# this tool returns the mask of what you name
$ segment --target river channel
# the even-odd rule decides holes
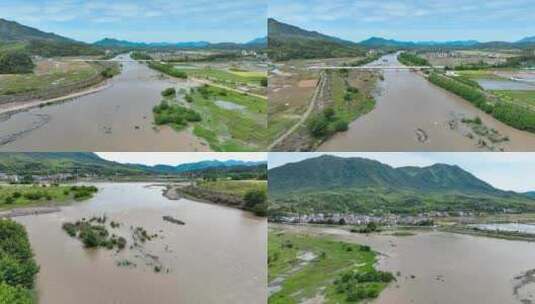
[[[131,60],[128,54],[116,56],[123,66],[121,74],[109,80],[109,86],[100,91],[65,102],[13,114],[9,118],[0,120],[0,150],[13,151],[205,151],[210,149],[205,142],[193,135],[191,130],[176,131],[168,127],[154,128],[152,108],[161,101],[161,91],[168,87],[182,88],[186,89],[198,85],[191,81],[177,80],[166,77],[142,64]]]
[[[375,98],[376,106],[374,110],[352,122],[346,132],[337,133],[319,147],[319,151],[483,151],[486,147],[480,147],[477,140],[468,138],[460,130],[451,128],[450,121],[456,119],[480,117],[484,125],[497,131],[504,136],[508,136],[510,141],[500,144],[505,151],[535,151],[535,134],[517,130],[502,123],[461,98],[430,83],[418,73],[407,70],[383,70],[384,81],[379,82]],[[397,58],[397,54],[390,54],[382,57],[378,60],[369,64],[371,66],[401,66]]]
[[[465,304],[481,303],[494,304],[516,304],[533,302],[521,302],[521,300],[533,300],[535,289],[533,282],[517,289],[517,295],[513,294],[517,282],[514,278],[535,267],[535,244],[531,242],[506,240],[434,231],[418,232],[412,236],[398,236],[374,234],[367,235],[352,233],[341,229],[304,226],[281,226],[286,230],[329,236],[336,239],[370,246],[379,253],[378,268],[392,272],[397,275],[397,281],[389,285],[373,303],[384,304],[430,304],[448,304],[452,303]]]
[[[162,195],[162,187],[139,183],[96,183],[100,191],[92,199],[63,207],[56,213],[18,217],[14,219],[26,227],[40,270],[37,281],[37,291],[39,304],[60,304],[127,303],[132,304],[161,303],[165,304],[188,303],[266,303],[266,260],[267,224],[265,219],[237,209],[183,199],[176,201],[169,200]],[[78,239],[69,237],[61,227],[63,223],[102,215],[122,225],[112,232],[127,239],[127,247],[121,251],[101,249],[86,249]],[[132,227],[142,226],[149,234],[157,233],[159,237],[144,243],[143,248],[129,248],[133,243],[131,236]],[[183,221],[186,225],[178,225],[161,219],[167,215]],[[116,264],[126,259],[136,265],[120,266]],[[161,264],[162,272],[154,272],[153,263]]]

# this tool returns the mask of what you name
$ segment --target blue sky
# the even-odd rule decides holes
[[[453,165],[457,165],[473,174],[483,180],[500,189],[518,191],[522,192],[527,191],[535,191],[535,153],[428,153],[404,153],[400,152],[388,153],[384,152],[370,153],[269,153],[268,158],[268,167],[273,168],[291,162],[297,162],[308,158],[315,157],[325,154],[337,155],[343,157],[362,157],[377,160],[395,167],[406,166],[428,166],[437,163],[444,163]]]
[[[266,23],[267,5],[266,0],[155,0],[114,0],[110,1],[100,0],[52,0],[46,1],[24,0],[0,0],[0,18],[11,20],[49,32],[54,32],[58,34],[82,41],[93,42],[106,37],[135,41],[157,42],[164,41],[175,42],[179,41],[244,42],[267,35]]]
[[[281,21],[327,34],[354,41],[359,41],[375,36],[401,40],[432,40],[443,41],[447,40],[512,41],[516,41],[528,36],[535,36],[535,1],[531,0],[329,0],[270,0],[268,15]]]
[[[171,165],[175,165],[210,160],[218,160],[222,161],[229,160],[256,161],[267,161],[267,153],[263,152],[248,153],[236,152],[238,153],[215,152],[134,152],[96,152],[97,155],[105,159],[122,163],[132,163],[150,165],[164,164]]]

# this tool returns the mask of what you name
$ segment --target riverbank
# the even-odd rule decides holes
[[[159,127],[154,125],[152,117],[153,107],[159,103],[163,89],[173,86],[176,90],[187,90],[196,85],[192,82],[177,82],[167,77],[161,78],[160,74],[137,62],[128,60],[128,55],[120,55],[115,59],[122,62],[122,72],[108,81],[110,86],[95,93],[81,96],[75,101],[43,107],[39,107],[9,115],[4,119],[0,119],[0,150],[13,151],[103,151],[207,151],[211,149],[206,142],[193,134],[193,128],[187,128],[178,132],[167,126]]]
[[[334,242],[339,241],[369,246],[374,250],[381,253],[378,257],[377,269],[396,273],[396,283],[388,286],[373,303],[381,304],[398,303],[450,303],[469,304],[476,303],[505,304],[523,303],[519,299],[529,299],[533,294],[533,283],[524,285],[518,297],[513,292],[517,285],[515,279],[533,268],[533,256],[535,249],[532,242],[498,239],[431,230],[412,231],[412,235],[399,235],[388,232],[364,234],[351,232],[333,226],[327,227],[304,225],[290,225],[270,224],[270,228],[284,229],[291,232],[326,238]],[[488,293],[489,288],[493,291]]]
[[[0,261],[0,302],[8,304],[32,304],[38,302],[34,295],[34,291],[36,276],[39,271],[39,267],[35,261],[34,256],[26,230],[23,225],[10,220],[2,220],[0,217],[0,252],[2,253]]]
[[[377,297],[386,286],[396,278],[390,273],[378,271],[375,268],[377,253],[367,246],[333,240],[323,236],[314,236],[277,227],[269,231],[268,251],[269,303],[352,303],[362,301],[368,301]]]
[[[6,103],[0,104],[0,115],[11,115],[23,111],[38,107],[42,107],[71,100],[72,99],[99,92],[109,87],[110,85],[107,79],[97,85],[92,87],[87,88],[82,91],[59,97],[43,100],[35,100],[19,102]]]
[[[67,304],[74,303],[87,304],[112,302],[137,304],[156,303],[262,303],[266,298],[266,221],[239,210],[210,204],[202,204],[185,199],[178,202],[170,201],[161,195],[162,187],[149,183],[109,183],[98,185],[100,192],[94,198],[83,203],[62,207],[60,212],[35,216],[21,216],[13,219],[25,226],[40,269],[36,287],[37,297],[41,303]],[[62,229],[63,224],[81,221],[89,222],[95,218],[93,225],[105,225],[109,237],[117,236],[117,244],[121,244],[118,238],[122,237],[126,240],[125,249],[89,248]],[[169,216],[186,224],[181,225],[165,220]]]
[[[178,200],[184,198],[206,203],[210,203],[239,209],[251,212],[258,216],[266,217],[267,207],[266,198],[267,188],[267,181],[257,181],[239,180],[233,181],[229,180],[227,181],[199,182],[194,183],[188,182],[167,185],[163,192],[163,196],[171,200]]]
[[[57,211],[56,206],[66,204],[77,201],[83,201],[91,198],[99,189],[93,186],[77,185],[52,185],[48,186],[44,185],[0,185],[0,211],[5,210],[12,210],[3,216],[20,216],[30,214],[39,214],[53,212]]]
[[[535,135],[506,125],[461,97],[434,85],[418,73],[407,70],[384,70],[384,81],[379,82],[378,88],[375,94],[376,105],[374,110],[351,123],[348,131],[337,133],[319,147],[318,151],[396,151],[400,152],[417,150],[422,151],[489,151],[493,145],[496,151],[529,151],[535,149]],[[469,126],[462,123],[463,118],[471,120],[480,117],[483,126],[490,132],[498,134],[500,138],[508,140],[488,146],[490,139],[483,139]],[[395,54],[383,56],[378,62],[371,63],[376,67],[385,66],[400,66]],[[483,141],[487,142],[486,146]]]
[[[38,100],[51,100],[75,94],[96,87],[100,86],[109,79],[120,73],[121,69],[120,65],[116,62],[94,62],[89,59],[85,60],[60,57],[61,58],[43,59],[39,61],[33,73],[21,75],[0,75],[0,105],[32,102]]]

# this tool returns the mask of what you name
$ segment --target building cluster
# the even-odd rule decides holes
[[[315,214],[290,214],[278,217],[276,221],[285,223],[302,224],[308,223],[323,224],[362,225],[366,225],[370,223],[374,223],[382,225],[420,225],[432,221],[432,217],[428,214],[408,215],[400,215],[392,214],[376,216],[376,215],[349,214],[337,213],[329,214],[323,213],[319,213]]]
[[[30,181],[33,183],[47,184],[48,183],[57,183],[71,180],[76,179],[76,176],[70,173],[62,173],[46,175],[30,175],[26,176],[15,174],[9,174],[0,172],[0,182],[9,183],[19,183],[25,181]]]

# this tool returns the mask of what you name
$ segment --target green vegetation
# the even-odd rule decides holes
[[[95,56],[102,55],[105,53],[102,49],[92,46],[88,44],[75,42],[57,42],[47,41],[33,40],[26,46],[26,50],[30,53],[35,55],[39,55],[45,57],[79,56]]]
[[[69,236],[78,238],[82,241],[86,248],[90,248],[103,247],[111,250],[115,248],[121,250],[125,248],[127,242],[125,238],[118,236],[114,234],[110,235],[105,225],[107,221],[106,215],[101,217],[94,217],[87,221],[83,219],[74,223],[67,222],[62,224],[62,228]],[[111,221],[110,225],[112,229],[117,228],[119,224]],[[98,224],[93,224],[94,221]]]
[[[373,110],[375,103],[374,99],[357,88],[350,85],[348,79],[350,73],[346,70],[330,73],[331,89],[334,105],[313,116],[308,120],[307,125],[309,131],[312,136],[319,139],[327,138],[337,132],[342,132],[347,131],[349,123],[359,117]],[[367,81],[374,81],[373,77]]]
[[[464,211],[499,213],[506,209],[521,212],[535,212],[535,205],[533,200],[512,195],[510,197],[494,196],[490,194],[464,194],[452,192],[437,192],[431,191],[424,193],[408,190],[381,188],[332,188],[334,189],[290,193],[284,194],[270,194],[270,213],[275,216],[279,213],[299,213],[303,214],[324,213],[342,213],[346,212],[360,214],[373,214],[380,215],[392,213],[397,214],[410,214],[415,215],[422,212],[441,211],[447,212]]]
[[[380,229],[375,222],[370,222],[364,227],[363,227],[356,229],[351,229],[351,232],[362,233],[368,234],[369,233],[379,232],[381,231]]]
[[[433,211],[453,212],[458,211],[469,211],[491,213],[501,213],[505,210],[513,210],[518,213],[535,211],[535,201],[523,195],[496,189],[457,166],[438,164],[426,167],[402,167],[394,168],[369,159],[357,158],[345,158],[326,155],[278,167],[269,170],[270,215],[276,217],[278,213],[298,213],[302,214],[337,213],[372,214],[380,215],[387,214],[415,214]]]
[[[476,63],[465,63],[455,66],[454,69],[458,71],[473,70],[484,70],[493,67],[494,65],[489,64],[481,60],[482,61],[480,61]]]
[[[317,114],[310,118],[307,124],[308,129],[310,133],[313,137],[322,139],[328,137],[337,132],[342,132],[348,130],[348,123],[336,116],[336,114],[333,108],[326,108],[322,113]]]
[[[203,189],[206,189],[219,192],[230,194],[234,194],[239,196],[243,196],[252,191],[259,192],[267,192],[267,180],[237,180],[219,179],[217,180],[211,180],[200,182],[198,186]]]
[[[425,59],[420,57],[416,54],[407,52],[403,52],[398,55],[398,61],[405,65],[410,66],[431,66],[431,64]]]
[[[510,103],[522,105],[531,107],[535,107],[535,90],[524,91],[524,90],[494,90],[490,92],[496,96],[502,101]]]
[[[32,290],[34,287],[35,277],[39,270],[39,268],[34,259],[27,233],[23,226],[11,220],[0,219],[0,304],[29,304],[34,303],[34,299],[32,295]]]
[[[62,202],[73,199],[78,201],[88,199],[92,197],[94,193],[99,190],[93,186],[67,186],[53,185],[49,186],[29,185],[4,185],[0,187],[0,209],[7,209],[19,207]]]
[[[267,86],[267,80],[266,73],[262,72],[238,71],[231,69],[228,71],[220,69],[208,67],[204,68],[197,68],[179,69],[181,68],[171,64],[165,64],[155,63],[148,66],[164,73],[175,77],[182,78],[192,77],[197,78],[207,79],[224,85],[228,85],[232,87],[235,87],[242,84],[260,86]]]
[[[135,60],[152,60],[153,58],[149,55],[143,52],[135,51],[130,54],[131,58]]]
[[[532,132],[535,132],[535,112],[523,106],[517,104],[500,101],[490,101],[487,97],[484,92],[451,78],[432,72],[428,78],[430,82],[451,92],[465,99],[492,116],[501,121],[515,128]]]
[[[201,190],[208,190],[224,194],[228,194],[236,197],[244,201],[243,208],[244,209],[252,212],[259,216],[266,216],[267,210],[267,180],[237,180],[219,179],[217,180],[212,180],[200,182],[197,187]]]
[[[37,64],[39,70],[42,65],[42,71],[38,73],[6,75],[2,79],[2,85],[0,88],[0,95],[32,94],[41,98],[51,98],[70,93],[74,90],[79,89],[99,83],[104,78],[112,77],[120,72],[120,66],[114,63],[108,64],[77,62],[54,61],[42,61]]]
[[[187,126],[188,122],[198,122],[202,120],[201,116],[195,111],[179,105],[177,104],[172,104],[170,105],[168,101],[162,99],[161,103],[153,108],[153,112],[156,125],[168,125],[172,126],[175,130],[180,130]]]
[[[194,134],[205,139],[213,150],[218,151],[253,151],[260,150],[267,145],[267,129],[266,124],[267,100],[253,96],[235,92],[212,86],[206,85],[191,91],[189,95],[193,109],[201,115],[202,121],[194,125]]]
[[[268,54],[271,60],[276,61],[281,61],[293,59],[335,58],[340,57],[360,57],[365,55],[364,48],[354,43],[325,35],[315,32],[307,31],[297,27],[277,21],[269,17],[268,22]]]
[[[169,88],[167,88],[161,92],[161,95],[164,97],[169,97],[174,96],[176,95],[176,91],[175,88],[171,87]]]
[[[243,200],[245,201],[245,209],[248,210],[253,211],[256,215],[261,216],[266,216],[268,207],[266,202],[267,200],[267,195],[266,190],[250,190],[244,194]]]
[[[27,54],[22,52],[13,52],[1,53],[0,51],[0,74],[18,74],[31,73],[36,65],[32,61],[31,57]]]
[[[528,49],[523,55],[509,58],[507,58],[506,62],[500,65],[499,66],[499,67],[512,68],[518,68],[535,67],[535,53],[534,55],[532,50],[530,53]]]
[[[380,293],[384,288],[384,285],[396,280],[392,273],[388,272],[377,271],[374,269],[370,271],[361,273],[352,271],[343,273],[335,280],[336,290],[339,294],[343,294],[346,298],[346,302],[358,302],[365,299],[373,299],[378,297]]]
[[[0,172],[22,176],[29,184],[34,181],[30,178],[25,178],[29,175],[45,175],[53,173],[60,173],[81,175],[92,174],[96,174],[100,176],[120,176],[129,175],[127,176],[146,174],[140,167],[128,166],[117,163],[107,161],[90,152],[71,152],[30,153],[6,152],[0,155]],[[6,189],[1,186],[0,188]]]
[[[105,67],[100,73],[102,77],[107,78],[111,78],[119,74],[120,72],[120,68],[117,66],[119,65],[115,65],[111,67]]]
[[[177,78],[186,79],[188,78],[188,76],[185,72],[178,70],[175,69],[173,65],[165,64],[154,62],[149,62],[149,67],[163,73]]]
[[[362,66],[372,62],[378,60],[382,55],[378,53],[374,53],[374,54],[366,56],[366,57],[350,63],[349,65],[352,66]]]
[[[272,294],[269,298],[269,304],[288,303],[301,303],[307,299],[322,296],[325,303],[331,304],[338,303],[357,303],[366,298],[374,298],[394,279],[392,274],[376,271],[374,267],[377,255],[367,246],[362,246],[336,241],[331,239],[275,230],[269,232],[268,243],[268,279],[271,284],[276,280],[281,281],[279,290]]]

